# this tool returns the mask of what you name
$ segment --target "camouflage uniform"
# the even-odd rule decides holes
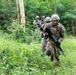
[[[36,16],[36,21],[35,19],[33,23],[35,26],[34,25],[35,29],[38,28],[40,28],[41,22],[39,19],[39,16]]]
[[[47,37],[46,39],[44,31],[41,31],[42,41],[42,52],[46,53],[44,52],[46,52],[46,47],[45,49],[47,42]],[[41,27],[43,30],[46,25],[48,25],[46,26],[50,25],[51,21],[51,18],[50,17],[46,17],[45,20],[45,22]],[[47,23],[48,22],[50,23]]]
[[[49,39],[48,37],[47,42],[46,49],[46,53],[49,57],[50,56],[51,61],[55,60],[55,65],[59,65],[60,63],[59,57],[60,53],[60,50],[59,49],[52,40],[53,39]],[[57,24],[59,25],[54,26],[52,22],[50,26],[52,26],[48,28],[51,30],[51,31],[53,35],[54,36],[55,36],[60,43],[63,41],[64,37],[64,33],[65,29],[63,25],[60,23]],[[50,18],[54,21],[54,18],[56,20],[60,20],[59,16],[58,18],[57,15],[54,15],[54,16]]]
[[[43,16],[42,15],[41,24],[45,24],[45,16]]]
[[[39,20],[39,16],[36,16],[36,21],[35,19],[33,23],[34,25],[35,31],[34,35],[35,37],[40,34],[40,33],[41,21]],[[35,39],[37,39],[36,37]]]

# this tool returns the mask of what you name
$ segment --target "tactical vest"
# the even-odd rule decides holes
[[[56,26],[51,25],[51,29],[50,29],[53,35],[59,40],[59,38],[61,38],[62,37],[63,39],[62,33],[63,35],[62,30],[62,23],[61,25],[60,23]]]

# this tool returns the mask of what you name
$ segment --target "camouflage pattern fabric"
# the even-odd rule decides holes
[[[52,61],[55,60],[55,63],[58,64],[60,63],[59,57],[60,53],[60,51],[53,41],[51,40],[53,39],[49,39],[48,37],[47,42],[45,49],[46,47],[46,53],[49,57],[50,55],[50,58]],[[50,29],[52,33],[57,39],[59,42],[62,42],[65,36],[64,34],[65,30],[64,26],[61,24],[59,22],[57,26],[53,26],[51,22],[51,24],[50,27],[51,25]],[[45,26],[44,29],[47,27],[49,26]],[[51,59],[51,57],[52,57],[52,58]]]

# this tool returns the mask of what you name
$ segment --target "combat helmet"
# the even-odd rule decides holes
[[[53,14],[51,17],[52,21],[59,20],[60,20],[60,18],[57,14]]]
[[[45,18],[45,16],[42,16],[42,18]]]
[[[51,18],[50,17],[46,17],[45,20],[45,22],[51,22]]]
[[[39,19],[39,16],[36,16],[36,19]]]

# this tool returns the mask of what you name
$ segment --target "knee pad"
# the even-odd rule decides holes
[[[46,53],[49,57],[51,55],[51,51],[49,50],[47,50]]]

